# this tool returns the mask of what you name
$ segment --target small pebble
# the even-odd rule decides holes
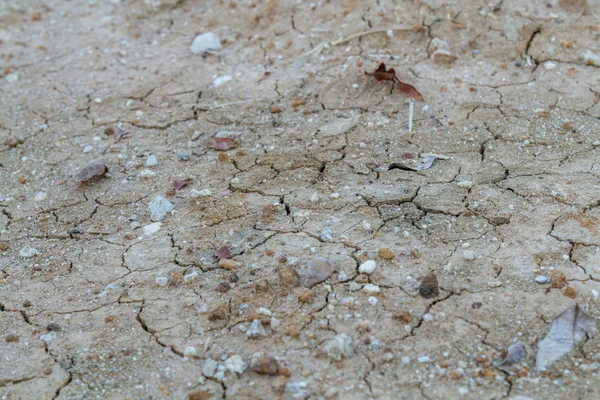
[[[431,361],[430,357],[426,356],[421,356],[419,357],[418,358],[418,362],[421,363],[427,363],[431,362]]]
[[[362,290],[369,294],[375,294],[380,293],[380,289],[379,286],[372,284],[369,283],[364,286]]]
[[[147,169],[143,169],[139,174],[141,178],[148,178],[156,176],[156,174],[154,171]]]
[[[328,357],[336,361],[340,361],[344,358],[351,358],[354,354],[354,347],[352,339],[348,335],[341,333],[325,344],[324,349]]]
[[[539,284],[546,284],[551,282],[550,278],[547,277],[542,275],[540,275],[535,278],[535,282]]]
[[[150,236],[160,230],[162,224],[160,222],[156,222],[151,224],[150,224],[143,227],[143,232],[144,236]]]
[[[597,300],[600,298],[600,293],[597,291],[593,289],[592,288],[591,292],[594,299]]]
[[[92,151],[93,150],[93,146],[89,145],[87,146],[85,146],[83,150],[84,153],[88,153]]]
[[[380,248],[378,251],[378,256],[383,259],[388,260],[392,260],[395,256],[394,252],[388,248]]]
[[[14,83],[18,81],[19,77],[20,76],[16,73],[11,73],[7,75],[6,74],[5,80],[10,83]]]
[[[158,286],[162,287],[166,287],[168,283],[168,277],[162,276],[158,276],[157,278],[156,276],[155,282]]]
[[[43,201],[47,199],[47,193],[43,191],[39,191],[34,197],[34,201],[36,202],[40,202]]]
[[[6,342],[10,343],[14,343],[19,342],[19,336],[15,334],[8,334],[5,338]]]
[[[247,369],[247,364],[246,364],[241,356],[237,354],[230,356],[226,361],[225,360],[224,366],[226,370],[232,372],[232,373],[241,374]]]
[[[476,257],[476,255],[474,251],[470,250],[465,250],[463,253],[463,258],[470,261],[475,259]]]
[[[213,377],[215,374],[217,370],[218,366],[218,362],[212,359],[213,358],[209,358],[204,361],[204,362],[201,368],[203,375],[209,378]]]
[[[458,186],[462,188],[469,189],[473,187],[473,182],[469,181],[461,181],[457,183]]]
[[[214,87],[218,87],[232,80],[232,76],[228,75],[223,75],[225,76],[220,76],[214,79],[213,81],[213,85]]]
[[[439,284],[436,276],[433,272],[429,272],[422,280],[419,286],[419,293],[423,298],[428,299],[437,297],[439,294]]]
[[[502,284],[499,280],[495,278],[491,278],[487,283],[490,288],[494,288],[502,286]]]
[[[563,294],[565,296],[573,299],[577,297],[577,293],[575,289],[571,286],[567,286]]]
[[[349,286],[349,290],[350,292],[354,292],[360,290],[362,286],[358,283],[355,282],[351,282]]]
[[[263,356],[252,361],[251,368],[253,371],[261,375],[269,375],[273,376],[278,374],[279,368],[279,363],[275,358],[267,356]]]
[[[553,270],[550,277],[551,281],[551,286],[554,288],[563,288],[566,284],[566,275],[560,270]]]
[[[317,192],[313,193],[310,199],[310,202],[315,203],[319,201],[319,197],[317,193],[315,193]]]
[[[205,33],[197,35],[190,46],[189,49],[192,54],[202,54],[206,52],[219,50],[222,49],[222,45],[220,39],[215,33],[211,32],[205,32]]]
[[[48,332],[55,331],[61,331],[61,329],[60,325],[55,322],[50,322],[47,326],[46,328]]]
[[[359,268],[359,273],[364,273],[368,275],[372,274],[376,267],[376,262],[373,260],[368,260],[360,265]]]
[[[401,360],[402,364],[406,365],[410,364],[411,360],[410,357],[406,356],[403,356]]]
[[[372,296],[368,298],[368,300],[369,304],[374,305],[376,305],[378,303],[378,299],[375,297]]]
[[[184,162],[189,161],[190,157],[189,153],[185,152],[181,152],[176,155],[177,161]]]
[[[186,357],[196,356],[197,355],[197,351],[195,347],[191,346],[189,346],[184,349],[183,354]]]
[[[26,246],[22,248],[19,253],[21,257],[28,258],[30,258],[34,256],[39,254],[39,252],[38,250],[34,248],[29,246]]]
[[[204,189],[200,190],[192,189],[190,192],[190,197],[192,198],[205,197],[213,195],[210,189]]]
[[[316,257],[307,262],[307,271],[304,278],[304,286],[309,288],[315,286],[315,285],[324,281],[333,273],[334,269],[334,265],[328,258],[322,257]]]
[[[146,168],[147,167],[151,167],[156,166],[159,164],[158,158],[154,155],[150,155],[147,159],[145,163]]]
[[[341,282],[347,282],[349,279],[344,271],[340,271],[340,273],[338,275],[338,281]]]
[[[266,332],[260,320],[261,319],[254,319],[246,332],[246,336],[249,338],[256,338],[263,337],[267,336]]]
[[[174,211],[174,205],[165,198],[161,196],[157,196],[154,200],[151,201],[149,205],[150,213],[151,220],[155,222],[162,221],[167,213]]]

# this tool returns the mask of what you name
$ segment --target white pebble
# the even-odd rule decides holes
[[[207,32],[196,36],[193,41],[189,48],[189,49],[192,54],[201,54],[210,51],[218,50],[222,49],[222,45],[217,35],[212,32]]]
[[[88,153],[92,151],[93,150],[93,146],[89,145],[87,146],[85,146],[83,150],[84,153]]]
[[[159,231],[161,227],[161,223],[160,222],[156,222],[151,224],[150,224],[143,227],[143,234],[146,236],[150,236],[155,233]]]
[[[401,360],[402,364],[406,365],[410,364],[411,360],[410,357],[406,356],[403,356]]]
[[[341,282],[347,282],[348,280],[348,278],[345,272],[344,271],[340,271],[340,273],[338,275],[338,281]]]
[[[35,195],[34,200],[36,202],[38,202],[46,200],[47,196],[47,193],[43,191],[40,191]]]
[[[419,357],[418,358],[418,362],[423,363],[427,363],[431,362],[431,361],[430,357],[426,356],[421,356]]]
[[[185,275],[184,274],[183,280],[185,284],[190,283],[195,281],[199,276],[198,272],[196,271],[194,271]]]
[[[241,356],[236,354],[230,357],[225,361],[224,365],[226,369],[227,370],[233,373],[240,374],[242,374],[247,368],[247,364],[246,364]]]
[[[139,174],[141,178],[146,178],[153,177],[157,174],[153,171],[148,169],[143,169]]]
[[[380,293],[380,289],[379,286],[372,284],[369,283],[364,286],[362,290],[369,294],[375,294]]]
[[[463,253],[463,258],[466,260],[474,260],[476,257],[476,255],[474,251],[470,250],[465,250]]]
[[[469,189],[473,187],[473,182],[469,181],[459,181],[461,182],[457,182],[457,184],[459,187]]]
[[[556,64],[550,61],[546,62],[543,65],[545,69],[550,70],[556,68]]]
[[[433,320],[434,318],[432,314],[428,313],[427,313],[423,315],[423,320],[429,322]]]
[[[359,267],[359,273],[364,273],[368,275],[372,274],[376,267],[376,262],[373,260],[369,260],[362,263]]]
[[[20,251],[20,256],[25,258],[29,258],[39,254],[39,251],[38,250],[34,248],[29,246],[24,246]]]
[[[162,287],[166,287],[168,283],[168,278],[163,276],[158,276],[157,278],[156,276],[155,282],[158,286]]]
[[[53,340],[56,336],[56,332],[54,331],[52,331],[39,337],[41,338],[40,339],[45,342],[49,342]]]
[[[157,166],[159,163],[158,158],[154,155],[150,155],[147,159],[145,165],[147,166],[145,167],[150,167]]]
[[[151,220],[155,222],[162,221],[167,213],[172,212],[174,208],[173,204],[165,198],[161,196],[157,196],[154,200],[151,201],[149,205],[150,213]]]
[[[540,275],[535,278],[535,282],[539,284],[546,284],[550,282],[550,280],[548,277],[541,275]]]
[[[223,75],[225,76],[220,76],[214,79],[213,82],[213,86],[218,87],[232,80],[232,77],[229,75]]]
[[[183,354],[186,357],[195,356],[197,355],[197,351],[195,347],[191,346],[189,346],[184,349]]]
[[[339,198],[340,197],[339,193],[335,192],[337,193],[334,193],[330,194],[330,198],[335,199]]]
[[[310,199],[310,202],[315,203],[319,201],[319,197],[317,193],[315,193],[317,192],[313,193]]]
[[[6,75],[5,79],[10,83],[14,83],[18,81],[19,77],[17,73],[11,73],[7,75]]]
[[[261,307],[257,310],[257,314],[261,315],[270,316],[272,315],[271,311],[266,308],[262,307]]]
[[[503,284],[498,280],[499,279],[493,278],[489,280],[487,284],[488,284],[489,287],[494,288],[499,287]]]
[[[592,289],[592,291],[591,292],[595,300],[598,300],[600,297],[600,293],[597,291]]]
[[[249,338],[257,338],[267,336],[266,332],[260,320],[255,318],[246,332],[246,336]]]
[[[378,303],[378,299],[375,297],[372,296],[368,298],[368,300],[369,304],[374,305],[376,305]]]
[[[204,189],[200,190],[192,189],[190,192],[190,197],[193,198],[212,196],[212,191],[209,189]]]
[[[203,375],[209,378],[213,377],[218,367],[218,362],[211,358],[207,358],[209,359],[206,359],[201,368]]]

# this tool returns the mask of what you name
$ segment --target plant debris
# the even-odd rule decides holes
[[[223,246],[216,250],[215,249],[214,255],[218,260],[227,259],[229,259],[231,256],[231,252],[229,247],[225,246]]]
[[[509,347],[506,355],[503,360],[500,361],[493,364],[494,367],[508,372],[509,367],[520,362],[523,358],[527,357],[527,351],[525,345],[520,341],[513,344]]]
[[[187,179],[178,180],[174,180],[173,183],[173,187],[175,190],[179,190],[186,186],[190,183],[192,182],[192,178],[185,178]]]
[[[103,160],[95,160],[89,164],[81,170],[75,175],[75,179],[81,182],[85,182],[97,176],[101,176],[105,174],[108,170]]]
[[[395,72],[394,67],[387,70],[385,65],[382,61],[377,69],[373,72],[365,72],[365,75],[373,77],[378,81],[390,81],[396,84],[395,88],[406,96],[414,99],[421,102],[424,102],[424,98],[417,89],[413,86],[409,84],[403,82],[398,79]]]
[[[400,169],[410,171],[421,171],[430,168],[433,164],[436,159],[446,160],[450,157],[440,154],[424,153],[420,155],[421,160],[411,159],[407,155],[411,153],[406,153],[401,157],[407,161],[395,162],[391,163],[387,168],[382,166],[374,159],[372,163],[375,168],[386,171],[393,169]],[[409,156],[412,157],[412,154]]]
[[[536,361],[536,365],[538,373],[544,370],[551,364],[569,352],[581,341],[586,338],[593,338],[597,332],[597,321],[585,313],[578,304],[570,307],[564,311],[554,319],[549,333],[539,344]]]
[[[422,280],[419,289],[419,293],[423,298],[428,299],[434,298],[439,296],[439,284],[436,275],[432,272],[428,272]]]
[[[218,138],[214,137],[216,138],[211,138],[207,140],[206,145],[208,148],[216,150],[223,151],[229,150],[237,147],[238,143],[234,139],[228,138]]]

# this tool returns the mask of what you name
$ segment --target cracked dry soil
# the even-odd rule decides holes
[[[476,2],[406,1],[194,1],[190,0],[12,1],[0,4],[0,399],[207,399],[211,398],[468,399],[600,399],[600,345],[597,338],[586,341],[539,375],[532,355],[556,315],[577,302],[592,317],[599,319],[600,263],[600,73],[596,57],[600,54],[599,0],[573,0]],[[426,103],[416,103],[412,133],[408,129],[409,102],[389,85],[364,75],[383,61],[423,94]],[[377,168],[423,153],[449,155],[421,172]],[[531,355],[507,373],[492,366],[517,339],[527,345]],[[212,31],[220,38],[224,48],[215,54],[193,55],[188,48],[196,34]],[[149,202],[160,194],[176,206],[155,233],[150,232]],[[305,288],[309,260],[326,256],[334,265],[324,282]],[[72,176],[95,159],[103,159],[109,169],[107,175],[80,185]],[[206,141],[213,136],[234,138],[240,146],[222,153],[206,148]],[[534,280],[558,270],[563,272],[570,292]],[[440,288],[424,298],[419,292],[420,280],[429,272],[436,274]],[[218,264],[214,251],[228,246],[232,258]],[[193,178],[188,186],[173,192],[173,179]],[[373,259],[377,267],[369,274],[359,272],[360,264]],[[338,39],[369,30],[381,31],[337,43]],[[116,142],[109,128],[129,132]],[[144,166],[150,154],[159,158],[157,166]]]

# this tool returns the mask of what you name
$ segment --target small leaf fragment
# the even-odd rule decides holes
[[[217,259],[220,260],[225,259],[229,259],[231,256],[231,252],[229,247],[225,246],[224,246],[220,248],[216,250],[215,250],[214,254]]]
[[[382,61],[377,69],[373,72],[365,72],[365,75],[373,77],[378,81],[390,81],[394,82],[398,80],[396,76],[395,71],[392,67],[387,71],[385,65]]]
[[[494,367],[508,372],[509,367],[520,362],[523,358],[527,357],[527,351],[525,345],[519,341],[519,342],[512,344],[508,349],[507,355],[500,361],[493,364]]]
[[[232,149],[237,147],[238,143],[234,139],[228,138],[218,138],[214,137],[207,140],[206,145],[207,147],[215,150],[224,151]]]
[[[568,353],[582,340],[588,338],[593,338],[597,332],[597,321],[585,313],[578,304],[568,308],[554,319],[549,334],[539,343],[536,361],[536,365],[538,373],[544,370],[555,361]]]
[[[81,170],[75,175],[75,179],[79,180],[81,182],[85,182],[96,176],[101,176],[105,174],[108,170],[108,169],[105,165],[103,160],[95,160],[89,164]]]
[[[179,190],[186,186],[190,183],[192,182],[192,178],[185,178],[187,179],[178,180],[174,180],[173,184],[173,188],[176,190]]]
[[[413,86],[400,81],[398,81],[397,85],[396,83],[396,88],[402,93],[406,96],[414,99],[420,102],[424,102],[424,98],[423,97],[417,89]]]

